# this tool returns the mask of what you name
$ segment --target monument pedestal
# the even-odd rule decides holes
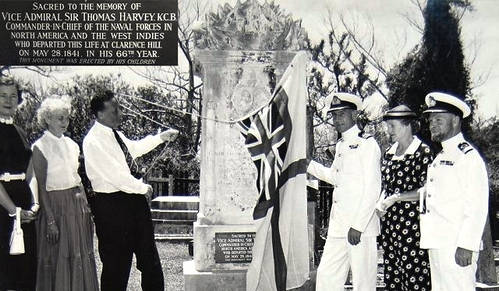
[[[204,290],[246,290],[246,271],[251,262],[253,242],[256,230],[252,215],[259,196],[255,184],[258,174],[250,155],[244,144],[244,139],[234,121],[240,120],[257,110],[269,102],[276,85],[298,51],[306,46],[305,33],[299,21],[294,21],[291,16],[285,16],[277,5],[266,3],[261,5],[256,1],[238,2],[234,8],[227,4],[219,7],[218,12],[207,15],[206,22],[195,30],[194,41],[195,50],[193,54],[195,74],[203,79],[201,144],[200,159],[200,197],[199,212],[194,227],[194,260],[184,263],[185,291]]]
[[[198,72],[204,79],[203,116],[207,117],[202,126],[202,140],[200,156],[200,200],[199,211],[194,228],[194,261],[196,271],[242,270],[247,268],[251,260],[251,250],[254,234],[256,230],[252,215],[259,195],[255,186],[257,170],[246,147],[238,125],[229,122],[241,119],[263,106],[270,101],[273,81],[279,80],[296,53],[280,51],[195,51],[195,56]]]
[[[254,225],[242,226],[218,226],[200,225],[195,221],[194,250],[201,253],[194,256],[194,260],[184,262],[183,267],[183,271],[185,283],[185,291],[211,290],[222,291],[246,291],[246,274],[249,263],[216,263],[217,259],[215,258],[221,251],[216,249],[221,243],[215,242],[213,246],[208,246],[208,249],[201,248],[206,246],[207,238],[215,237],[222,231],[229,234],[236,233],[244,233],[254,228]],[[314,233],[315,217],[315,202],[307,202],[309,232],[310,260],[310,273],[309,280],[301,287],[292,290],[301,291],[315,291],[316,269],[314,259],[315,231]],[[201,244],[196,246],[196,242],[201,242]],[[205,271],[200,271],[200,269],[205,269]]]
[[[248,266],[251,261],[251,251],[253,244],[254,233],[256,232],[254,224],[248,225],[203,225],[198,222],[194,222],[194,259],[195,269],[200,272],[222,271],[226,270],[231,271],[241,270],[245,273]]]
[[[186,261],[183,265],[185,284],[185,291],[205,290],[228,291],[246,291],[246,270],[224,271],[200,272],[196,271],[194,265],[194,261]],[[291,290],[295,291],[314,291],[315,287],[316,269],[311,269],[310,274],[310,278],[302,287]]]
[[[203,78],[204,82],[203,110],[202,115],[208,118],[202,124],[202,140],[200,156],[200,197],[199,212],[194,227],[194,259],[184,272],[186,279],[186,291],[203,290],[226,290],[207,288],[205,284],[217,284],[222,281],[229,285],[227,290],[237,290],[238,286],[245,286],[245,282],[246,270],[251,262],[253,241],[256,231],[252,215],[258,198],[258,194],[255,184],[257,173],[249,152],[245,147],[243,137],[238,126],[227,121],[241,119],[267,103],[271,99],[272,84],[281,77],[296,53],[280,51],[195,51],[195,56],[198,72]]]

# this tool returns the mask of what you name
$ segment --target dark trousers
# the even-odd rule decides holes
[[[95,222],[99,253],[103,265],[101,277],[101,291],[126,291],[132,262],[133,254],[135,254],[137,263],[137,269],[141,271],[141,285],[143,291],[164,291],[164,278],[160,261],[155,242],[150,210],[144,195],[129,194],[121,192],[113,193],[99,193],[89,199]]]

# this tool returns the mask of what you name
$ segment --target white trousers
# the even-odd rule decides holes
[[[456,247],[449,248],[429,249],[429,255],[432,287],[432,291],[453,291],[457,290],[462,291],[475,291],[476,280],[475,275],[477,268],[478,253],[474,252],[473,251],[472,264],[466,267],[459,266],[455,261],[455,257]]]
[[[361,241],[356,247],[349,244],[347,238],[336,238],[328,237],[326,242],[321,260],[317,270],[316,291],[344,291],[344,285],[347,278],[350,267],[352,271],[352,282],[354,291],[376,291],[377,261],[377,254],[376,237],[361,237]]]

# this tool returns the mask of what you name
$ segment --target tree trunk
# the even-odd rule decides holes
[[[476,277],[478,282],[486,284],[497,284],[497,277],[495,263],[494,259],[493,244],[492,240],[490,222],[488,216],[487,219],[482,238],[483,244],[483,248],[480,252],[478,260],[478,267]]]

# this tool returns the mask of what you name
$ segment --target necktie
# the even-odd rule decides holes
[[[133,176],[138,179],[142,178],[142,176],[138,168],[137,164],[128,150],[127,146],[125,144],[115,129],[112,129],[113,133],[125,156],[127,164],[131,172],[132,176]]]

